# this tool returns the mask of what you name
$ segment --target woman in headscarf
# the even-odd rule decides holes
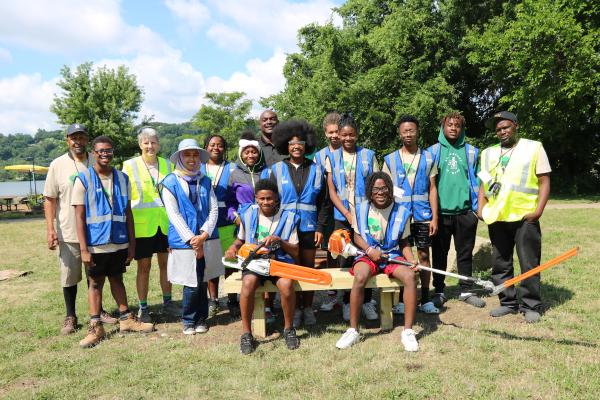
[[[204,255],[204,243],[212,234],[216,226],[218,217],[218,203],[209,178],[202,174],[200,164],[208,160],[208,153],[200,147],[195,139],[184,139],[179,144],[178,149],[170,158],[172,164],[176,165],[175,171],[164,178],[161,184],[162,196],[169,220],[168,240],[171,253],[168,263],[168,278],[171,283],[183,285],[183,308],[182,313],[183,333],[187,335],[207,332],[208,328],[207,322],[208,310],[207,285],[204,281],[205,264]]]

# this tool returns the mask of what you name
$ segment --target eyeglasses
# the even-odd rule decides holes
[[[111,149],[107,149],[93,150],[97,153],[103,155],[113,155],[114,151],[114,149],[110,148]]]
[[[306,142],[307,141],[290,141],[289,140],[288,145],[298,145],[305,146]]]
[[[385,194],[389,193],[389,188],[386,186],[382,186],[384,187],[373,187],[372,189],[372,193],[375,194],[382,193],[380,194]]]
[[[417,132],[417,130],[411,129],[408,129],[401,131],[402,133],[407,134],[413,134]]]

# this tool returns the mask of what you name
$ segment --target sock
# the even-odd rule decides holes
[[[77,292],[77,285],[67,287],[63,287],[63,293],[66,309],[66,316],[70,316],[75,317],[76,315],[75,305]]]
[[[90,322],[95,322],[93,321],[97,322],[101,320],[100,315],[94,315],[90,316]]]
[[[131,310],[127,309],[123,311],[119,311],[119,320],[123,320],[127,319],[130,313],[130,311]]]
[[[167,304],[171,302],[172,300],[172,295],[170,293],[168,293],[163,294],[163,304]]]
[[[147,309],[147,300],[141,300],[139,301],[140,309],[144,310]]]

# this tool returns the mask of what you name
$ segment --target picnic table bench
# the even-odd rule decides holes
[[[402,286],[401,282],[384,274],[379,274],[369,279],[365,288],[376,288],[380,289],[380,318],[382,330],[391,330],[393,327],[393,317],[392,308],[394,300],[394,295],[399,292]],[[332,275],[332,282],[328,286],[296,281],[294,287],[296,292],[303,291],[334,290],[347,290],[352,288],[353,281],[354,277],[349,274],[348,269],[336,268],[323,269]],[[263,293],[268,292],[278,292],[277,287],[267,280],[265,284],[257,289],[255,295],[255,304],[252,322],[252,328],[255,336],[266,337],[266,323],[264,309]],[[237,271],[225,279],[223,287],[224,292],[229,293],[240,293],[242,285],[241,272]]]
[[[11,210],[11,206],[14,206],[15,211],[17,211],[21,198],[21,196],[0,196],[0,211],[4,211],[4,207],[6,207],[6,211],[10,211]]]

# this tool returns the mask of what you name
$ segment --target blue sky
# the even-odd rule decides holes
[[[332,9],[341,4],[342,0],[147,0],[85,0],[21,0],[0,2],[0,133],[34,133],[38,128],[51,129],[59,128],[55,116],[48,111],[54,95],[60,92],[56,85],[62,65],[74,67],[86,61],[111,67],[124,64],[135,74],[146,95],[140,115],[154,115],[156,120],[166,122],[180,122],[189,120],[200,106],[207,91],[243,91],[254,101],[279,91],[284,85],[282,70],[286,54],[296,51],[296,31],[302,26],[312,22],[321,24],[339,21]]]

